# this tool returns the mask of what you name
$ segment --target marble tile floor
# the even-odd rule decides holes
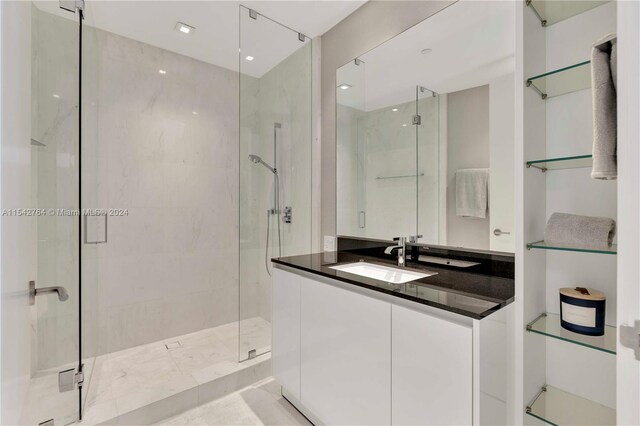
[[[270,324],[262,318],[251,318],[242,321],[240,339],[238,339],[238,323],[236,322],[100,356],[84,364],[91,367],[85,374],[85,407],[82,425],[107,424],[149,424],[233,392],[270,375],[270,355],[268,354],[238,364],[238,348],[254,347],[260,354],[270,347]],[[29,398],[32,402],[29,425],[54,417],[57,424],[69,424],[69,419],[73,417],[77,403],[77,392],[59,393],[57,389],[57,369],[36,374],[32,380]]]
[[[278,425],[285,426],[294,425],[311,426],[310,422],[301,414],[285,399],[280,395],[280,388],[272,378],[268,378],[231,394],[157,423],[157,425],[170,426],[195,425],[227,426],[262,425]]]

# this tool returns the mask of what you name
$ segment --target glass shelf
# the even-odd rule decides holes
[[[526,247],[528,249],[537,249],[558,250],[563,251],[584,252],[589,253],[608,254],[613,255],[617,254],[617,245],[613,244],[608,247],[599,247],[577,246],[567,246],[548,243],[542,240],[532,243],[528,243]]]
[[[526,413],[549,424],[558,426],[567,425],[616,425],[616,410],[598,403],[545,384],[534,400],[526,409]]]
[[[593,160],[592,159],[592,155],[582,155],[578,156],[564,157],[530,161],[525,162],[527,168],[533,167],[545,172],[549,170],[574,169],[575,168],[585,168],[592,167]]]
[[[537,333],[549,337],[554,338],[608,353],[612,354],[616,354],[616,327],[605,325],[605,334],[602,336],[587,336],[564,329],[561,325],[560,314],[544,313],[526,326],[527,331]]]
[[[607,1],[561,1],[527,0],[526,3],[533,11],[539,19],[543,27],[549,26],[561,21],[577,15],[609,2]]]
[[[578,91],[591,88],[591,70],[590,61],[585,61],[580,63],[572,65],[556,70],[532,77],[527,80],[526,85],[534,90],[541,95],[542,99],[546,99]]]

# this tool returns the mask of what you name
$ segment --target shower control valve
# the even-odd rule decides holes
[[[284,210],[283,221],[285,223],[291,223],[292,221],[292,207],[290,206],[285,206]]]

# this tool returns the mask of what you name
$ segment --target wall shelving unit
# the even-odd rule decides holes
[[[553,425],[616,425],[616,411],[610,407],[612,401],[599,393],[584,392],[576,383],[584,383],[587,378],[581,377],[571,384],[566,381],[567,374],[560,378],[549,372],[549,363],[560,369],[570,368],[578,360],[570,356],[585,356],[587,360],[597,359],[610,364],[616,357],[616,327],[606,326],[604,336],[588,336],[563,329],[558,313],[548,312],[556,309],[554,305],[547,306],[553,298],[549,292],[557,292],[558,277],[565,279],[574,275],[571,268],[579,268],[582,263],[579,257],[584,253],[587,264],[610,264],[606,259],[618,252],[617,245],[590,246],[560,245],[534,239],[541,234],[548,213],[558,207],[559,194],[581,197],[580,190],[565,184],[582,180],[582,174],[555,175],[556,171],[589,168],[593,165],[592,155],[584,153],[585,143],[569,142],[567,151],[576,150],[575,145],[583,148],[573,156],[547,156],[547,139],[555,141],[570,138],[584,141],[584,133],[573,134],[587,118],[582,115],[584,95],[571,96],[548,103],[549,100],[591,88],[591,64],[588,58],[588,43],[596,34],[586,26],[576,30],[578,23],[594,22],[585,18],[581,21],[573,21],[566,27],[554,27],[551,36],[548,27],[603,5],[609,1],[563,1],[525,0],[524,14],[533,12],[534,16],[525,16],[525,50],[524,86],[537,94],[537,99],[526,92],[524,102],[525,132],[524,167],[539,176],[525,175],[525,205],[531,206],[525,212],[525,263],[525,299],[526,310],[525,332],[530,340],[530,357],[525,357],[524,368],[536,371],[527,375],[525,402],[531,401],[524,409],[527,415]],[[543,60],[557,63],[565,57],[563,49],[572,49],[579,45],[579,50],[570,50],[575,62],[543,72],[537,66]],[[582,108],[565,117],[577,118],[581,121],[564,125],[553,114],[566,105],[567,109],[578,106]],[[547,352],[547,339],[558,342],[552,351]],[[539,181],[553,171],[553,180]],[[563,151],[556,146],[551,146],[554,152]],[[547,254],[532,254],[543,249]],[[563,199],[561,208],[569,208]],[[589,205],[581,201],[581,209]],[[540,196],[548,198],[538,203]],[[591,257],[586,254],[607,255]],[[574,256],[564,258],[559,260],[558,256]],[[582,397],[593,397],[596,401]],[[552,133],[560,129],[561,133]]]
[[[543,27],[547,27],[564,20],[580,14],[594,8],[606,3],[611,0],[601,1],[582,1],[558,2],[543,0],[526,0],[525,4],[530,7],[539,20]]]
[[[617,254],[617,245],[615,244],[605,247],[576,246],[560,245],[545,242],[544,240],[533,242],[526,245],[527,250],[536,249],[552,250],[567,251],[588,253],[603,254],[608,254],[613,255]]]
[[[615,410],[592,401],[551,386],[544,385],[534,399],[526,408],[526,413],[549,424],[558,426],[565,425],[591,425],[596,426],[616,424],[616,417]]]
[[[616,351],[616,328],[612,326],[605,326],[605,334],[602,336],[588,336],[572,332],[561,327],[559,314],[543,313],[533,321],[526,326],[527,331],[534,333],[568,342],[615,355]]]
[[[527,169],[532,167],[538,169],[542,172],[553,170],[562,170],[580,168],[591,168],[593,162],[591,154],[584,155],[565,157],[528,161],[526,163]]]
[[[531,88],[539,94],[543,100],[586,89],[591,87],[591,70],[590,61],[588,60],[579,63],[570,65],[559,69],[550,71],[527,79],[526,86]]]

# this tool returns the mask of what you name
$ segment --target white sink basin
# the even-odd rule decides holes
[[[356,262],[347,264],[332,266],[329,268],[353,274],[371,278],[383,281],[390,283],[399,284],[405,283],[437,274],[438,273],[421,273],[413,271],[390,267],[364,262]]]

